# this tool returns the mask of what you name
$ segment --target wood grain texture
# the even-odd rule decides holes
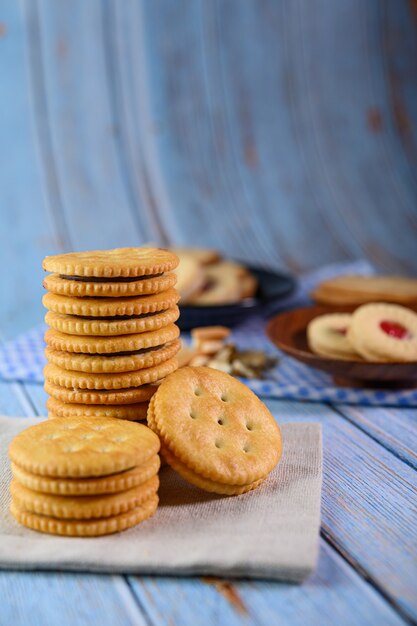
[[[325,540],[321,540],[321,554],[318,570],[307,584],[299,586],[254,582],[225,583],[192,579],[179,580],[143,577],[128,577],[129,584],[150,623],[157,625],[165,623],[206,624],[270,624],[272,619],[284,624],[326,623],[333,624],[335,619],[350,625],[353,619],[362,624],[373,624],[376,616],[381,623],[394,624],[403,623],[401,619],[379,594],[381,590],[386,597],[392,592],[386,580],[373,579],[373,572],[365,568],[374,551],[365,550],[367,542],[364,534],[356,554],[349,553],[349,541],[342,548],[344,555],[343,560]],[[325,430],[325,444],[327,450],[333,438],[333,423],[344,423],[344,419],[322,405],[281,401],[270,401],[269,406],[279,421],[321,421]],[[329,484],[331,472],[326,464],[327,469],[324,482],[324,502],[326,506],[333,492],[338,496],[334,509],[337,516],[343,519],[355,537],[354,527],[358,524],[368,524],[369,511],[359,507],[357,513],[359,520],[351,519],[356,512],[355,506],[348,513],[336,488]],[[16,401],[20,403],[19,413],[31,414],[34,410],[27,401],[34,407],[44,399],[39,385],[26,385],[22,395],[16,395],[21,385],[16,384],[14,390]],[[348,463],[354,446],[348,445],[340,461]],[[347,563],[356,563],[357,554],[361,551],[360,574]],[[379,591],[375,590],[366,582],[371,576]],[[323,621],[323,603],[325,603],[328,622]],[[325,538],[333,543],[336,536],[328,534]],[[394,573],[400,577],[403,570],[397,570],[394,562]],[[356,476],[352,480],[352,492],[358,480]],[[353,434],[360,431],[348,424]],[[38,579],[43,585],[42,574],[37,574]],[[377,557],[384,561],[384,555],[377,553]],[[65,587],[68,582],[61,580],[61,587]],[[333,452],[339,456],[340,452],[338,448]],[[407,569],[406,581],[411,570]],[[377,515],[385,516],[382,510]]]
[[[2,135],[1,210],[10,237],[4,238],[12,259],[19,253],[25,265],[1,284],[6,295],[17,281],[24,286],[30,316],[40,311],[33,286],[40,277],[39,266],[28,263],[34,248],[37,258],[60,249],[114,246],[152,239],[164,243],[214,245],[245,260],[301,270],[330,261],[365,256],[386,270],[416,272],[417,212],[416,208],[417,24],[412,3],[375,0],[331,3],[327,1],[237,0],[122,1],[81,1],[23,0],[22,4],[4,2],[1,61],[4,65]],[[5,302],[8,319],[23,313]]]
[[[0,617],[0,626],[54,626],[58,623],[64,626],[90,626],[97,623],[103,626],[145,626],[147,622],[123,578],[118,576],[80,575],[63,573],[27,572],[0,572],[0,598],[2,599]]]
[[[373,626],[378,623],[388,626],[404,623],[400,617],[387,605],[375,591],[356,574],[344,560],[322,540],[318,567],[312,577],[301,586],[263,582],[233,582],[205,579],[203,585],[200,580],[190,579],[178,580],[167,578],[131,578],[132,589],[146,612],[155,624],[169,623],[190,626],[201,624],[237,626],[242,624],[272,626],[300,626],[311,625],[332,626],[336,623],[345,626],[356,624],[363,626]]]
[[[404,407],[400,410],[386,407],[356,407],[344,405],[336,405],[337,410],[345,417],[362,430],[416,470],[417,468],[417,409],[413,409]]]
[[[331,261],[365,256],[384,270],[417,272],[417,176],[417,71],[416,14],[413,3],[388,1],[258,0],[89,0],[22,0],[21,4],[0,0],[0,78],[4,98],[0,98],[0,258],[3,270],[0,292],[0,324],[3,335],[12,336],[41,320],[41,257],[58,251],[136,244],[152,238],[155,242],[213,246],[248,261],[301,271]],[[323,405],[270,401],[279,421],[312,420],[323,423],[325,446],[322,553],[318,571],[308,583],[299,587],[262,583],[225,584],[188,580],[35,574],[0,575],[1,623],[63,623],[114,623],[254,624],[289,623],[327,623],[399,624],[402,615],[417,621],[414,550],[415,522],[411,508],[415,500],[415,412],[337,407],[339,414]],[[0,412],[7,414],[44,414],[45,393],[40,386],[0,383]]]
[[[417,485],[415,471],[331,409],[309,403],[282,401],[267,401],[268,405],[279,422],[286,421],[317,421],[323,425],[324,468],[322,503],[322,524],[323,536],[334,546],[402,611],[409,618],[417,620],[417,595],[416,591],[417,567],[415,540],[417,533],[417,524],[415,512],[417,507]]]

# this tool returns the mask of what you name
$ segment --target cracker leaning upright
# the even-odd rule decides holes
[[[261,400],[246,386],[225,373],[204,367],[185,367],[168,376],[159,387],[148,410],[148,423],[160,437],[163,453],[168,463],[187,480],[209,491],[227,494],[237,494],[254,488],[269,474],[279,461],[282,449],[280,430],[273,417]]]

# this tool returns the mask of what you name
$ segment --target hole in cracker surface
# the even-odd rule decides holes
[[[190,411],[189,415],[191,419],[197,419],[197,417],[193,411]]]
[[[250,423],[246,423],[246,427],[248,431],[250,431],[254,430],[254,428],[252,424]]]
[[[215,443],[215,447],[219,449],[221,449],[223,447],[223,443],[219,440],[216,440]]]
[[[226,393],[223,393],[220,398],[223,402],[228,402],[228,397]]]
[[[218,424],[222,426],[223,424],[224,426],[224,420],[223,418],[219,418],[217,421]]]
[[[194,394],[197,396],[201,396],[203,392],[202,391],[200,388],[195,388],[194,390]]]
[[[243,450],[246,454],[247,453],[250,451],[250,447],[249,444],[245,444],[243,448]]]

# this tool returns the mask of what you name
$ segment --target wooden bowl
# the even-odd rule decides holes
[[[311,351],[308,345],[306,331],[308,323],[317,316],[337,312],[351,312],[357,307],[313,306],[292,310],[276,316],[269,321],[266,332],[270,340],[281,350],[290,356],[310,366],[324,371],[332,375],[335,383],[340,386],[395,388],[417,387],[417,362],[395,362],[385,363],[356,360],[344,360],[317,355]]]

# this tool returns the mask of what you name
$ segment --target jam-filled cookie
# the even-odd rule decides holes
[[[332,313],[315,317],[309,324],[307,328],[307,336],[309,347],[313,352],[322,356],[347,360],[357,360],[361,358],[353,347],[347,335],[351,320],[351,314],[347,313]]]
[[[367,359],[384,362],[408,362],[417,361],[417,314],[411,310],[399,305],[377,303],[375,304],[367,304],[360,307],[353,313],[347,336],[356,351]]]

